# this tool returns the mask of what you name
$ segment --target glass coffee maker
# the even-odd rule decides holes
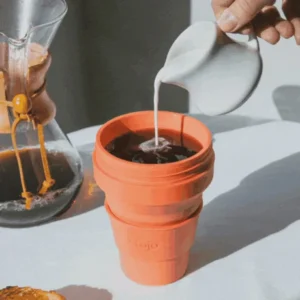
[[[67,11],[67,6],[65,0],[0,0],[0,145],[0,225],[14,227],[35,225],[47,221],[68,208],[75,196],[82,182],[82,165],[80,157],[60,128],[54,118],[56,113],[56,107],[46,90],[46,75],[51,63],[51,56],[48,49],[61,22]]]

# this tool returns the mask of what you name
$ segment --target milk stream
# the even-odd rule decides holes
[[[161,84],[166,81],[164,80],[170,77],[170,75],[176,74],[178,73],[180,69],[180,65],[176,64],[176,62],[169,66],[165,66],[162,68],[160,70],[157,74],[154,81],[154,132],[155,138],[154,136],[155,147],[157,148],[160,146],[159,133],[158,115],[159,97],[159,93],[161,85]],[[167,82],[165,83],[170,83],[171,85],[171,82]],[[180,87],[184,88],[183,86]]]
[[[155,78],[154,89],[154,123],[155,143],[155,147],[158,147],[159,145],[159,140],[158,121],[158,112],[159,96],[159,92],[161,84],[160,75],[160,71]]]
[[[155,147],[159,146],[158,112],[159,98],[159,92],[161,83],[165,83],[175,85],[179,87],[187,90],[190,92],[189,88],[182,81],[183,77],[186,79],[186,73],[190,72],[196,64],[197,60],[197,51],[195,50],[193,51],[187,51],[182,53],[182,54],[168,62],[160,69],[155,78],[154,83],[154,113]]]

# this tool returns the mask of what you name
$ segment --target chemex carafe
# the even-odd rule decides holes
[[[82,182],[82,166],[80,157],[60,128],[55,120],[56,108],[54,103],[46,91],[46,75],[51,63],[51,56],[48,49],[63,18],[68,10],[65,0],[0,0],[0,164],[0,225],[17,227],[34,225],[48,220],[65,210],[71,203]]]

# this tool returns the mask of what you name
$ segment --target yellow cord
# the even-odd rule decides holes
[[[44,136],[43,127],[41,124],[37,124],[37,128],[39,141],[40,145],[40,150],[43,167],[45,176],[45,180],[39,192],[39,194],[44,195],[55,183],[55,181],[51,176],[50,170],[47,157],[47,152],[46,152]]]
[[[18,165],[21,183],[23,192],[22,191],[22,196],[26,201],[26,202],[25,206],[27,210],[31,208],[31,204],[33,197],[33,195],[29,192],[27,190],[24,174],[22,163],[19,151],[17,144],[16,135],[16,129],[21,120],[20,118],[16,119],[15,119],[12,125],[12,132],[11,134],[12,142],[16,157]]]

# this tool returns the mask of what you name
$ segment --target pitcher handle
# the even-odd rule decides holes
[[[230,38],[231,42],[234,41],[232,42],[238,43],[245,46],[250,48],[255,51],[260,52],[260,48],[259,43],[257,36],[253,33],[246,35],[240,34],[246,38],[248,35],[248,40],[247,42],[245,38],[243,41],[239,41],[239,40],[235,38],[236,34],[237,33],[227,33],[226,36]]]
[[[250,23],[250,24],[252,31],[248,36],[248,42],[245,43],[249,46],[247,47],[249,47],[258,52],[260,51],[259,42],[257,37],[255,33],[254,32],[254,28],[252,23]]]
[[[259,52],[260,51],[259,42],[257,36],[255,34],[251,34],[250,33],[248,42],[245,43],[251,48]]]

